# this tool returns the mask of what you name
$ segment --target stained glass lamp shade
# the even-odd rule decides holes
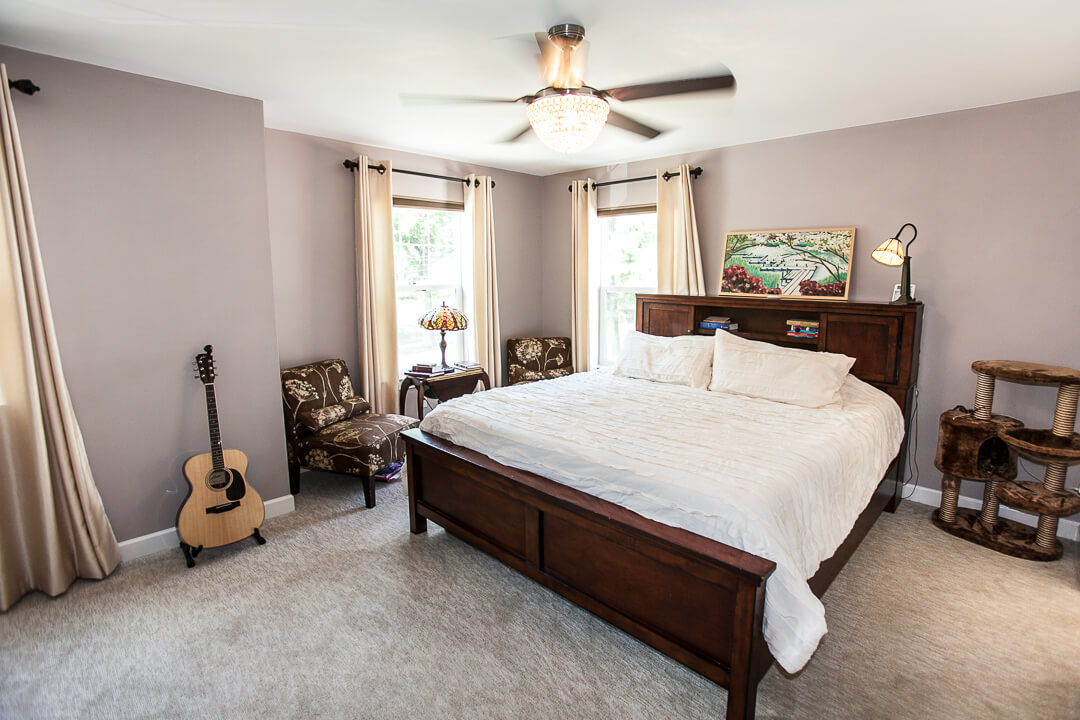
[[[448,369],[445,356],[447,344],[445,338],[445,333],[449,331],[456,331],[465,330],[468,326],[468,320],[465,315],[458,310],[447,306],[445,302],[440,306],[436,307],[424,314],[418,321],[420,326],[429,330],[438,330],[441,334],[440,347],[442,355],[440,369]]]

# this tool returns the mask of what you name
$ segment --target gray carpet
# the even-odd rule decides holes
[[[294,513],[266,521],[266,546],[243,544],[203,552],[196,569],[186,570],[179,549],[128,563],[103,582],[79,582],[58,600],[32,594],[0,617],[0,718],[318,717],[389,718],[722,718],[725,691],[431,525],[427,535],[409,535],[406,501],[398,485],[379,487],[377,508],[364,509],[359,485],[340,475],[310,474]],[[1080,719],[1080,556],[1073,542],[1058,563],[1040,564],[1009,558],[944,534],[929,524],[930,508],[906,502],[896,515],[884,515],[825,597],[830,631],[807,668],[794,678],[772,668],[759,689],[758,718]]]

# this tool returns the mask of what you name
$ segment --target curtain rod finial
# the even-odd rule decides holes
[[[8,80],[9,87],[31,96],[42,89],[37,86],[29,79],[20,79],[18,80]]]

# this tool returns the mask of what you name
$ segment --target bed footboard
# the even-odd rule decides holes
[[[761,633],[766,580],[776,566],[773,562],[697,535],[644,518],[628,510],[534,474],[504,466],[480,454],[414,429],[402,433],[406,440],[411,532],[425,533],[428,519],[524,574],[728,689],[727,720],[745,720],[754,717],[757,684],[772,662]]]

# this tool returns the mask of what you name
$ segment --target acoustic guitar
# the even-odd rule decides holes
[[[189,568],[195,565],[194,559],[204,547],[216,547],[251,537],[261,544],[265,542],[258,530],[264,519],[265,510],[261,496],[244,480],[249,458],[241,451],[234,449],[222,449],[215,393],[216,372],[210,344],[195,359],[197,374],[205,388],[211,451],[191,457],[184,465],[184,473],[190,487],[189,493],[178,513],[177,528],[181,540],[180,544]]]

